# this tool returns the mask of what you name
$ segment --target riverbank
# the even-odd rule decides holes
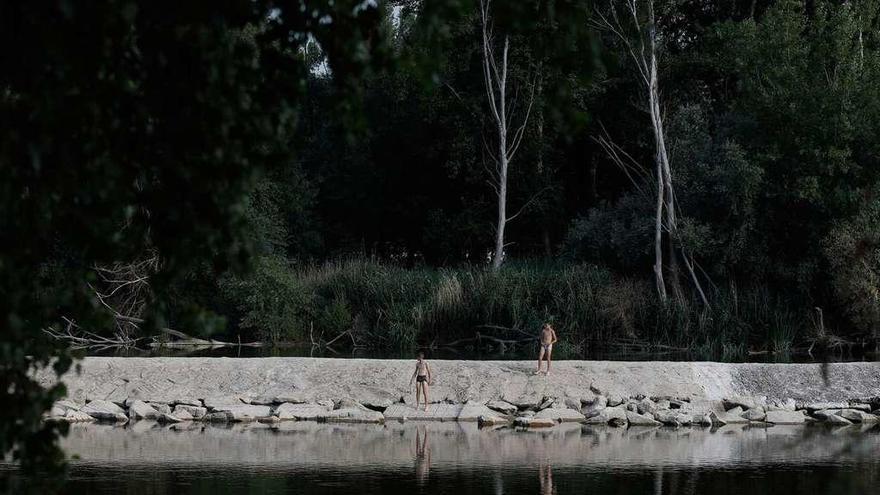
[[[380,422],[391,420],[481,421],[492,424],[514,423],[526,426],[550,426],[560,421],[620,424],[726,424],[752,421],[781,424],[825,421],[845,423],[878,421],[880,409],[880,363],[780,364],[685,362],[562,361],[554,363],[551,375],[533,375],[533,361],[431,361],[435,384],[429,389],[432,405],[427,413],[414,410],[408,382],[413,370],[412,360],[384,360],[301,358],[124,358],[86,357],[80,364],[80,373],[72,371],[63,377],[69,397],[49,413],[56,421],[93,418],[120,421],[142,417],[170,422],[198,420],[219,421],[278,421],[300,419],[346,422]],[[54,382],[49,371],[37,375],[44,386]]]

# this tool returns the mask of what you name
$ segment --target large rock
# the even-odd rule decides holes
[[[797,409],[805,409],[812,413],[819,410],[838,409],[844,409],[849,407],[849,403],[841,401],[829,402],[825,402],[808,402],[802,403],[797,405]]]
[[[272,416],[272,407],[261,405],[249,405],[241,403],[238,405],[225,405],[227,406],[218,405],[214,408],[214,412],[225,412],[230,421],[242,422],[255,421],[261,418]]]
[[[753,409],[763,405],[767,398],[760,398],[740,396],[736,396],[734,397],[727,397],[722,400],[725,410],[729,410],[738,407],[742,408],[744,410]]]
[[[582,413],[586,418],[590,418],[599,415],[607,406],[608,401],[606,397],[602,395],[598,395],[593,401],[583,408]]]
[[[555,426],[557,422],[551,419],[546,418],[540,419],[536,417],[528,417],[520,416],[514,419],[514,426],[529,428],[538,428],[551,427]]]
[[[62,409],[65,413],[69,410],[81,410],[81,405],[71,400],[67,399],[61,399],[63,400],[56,401],[53,406]]]
[[[789,398],[782,400],[773,400],[769,401],[765,407],[765,411],[777,410],[790,411],[795,411],[797,407],[797,402],[793,399]]]
[[[511,415],[517,412],[518,408],[514,405],[502,400],[492,400],[485,405],[489,408],[507,415]]]
[[[544,409],[535,414],[534,419],[549,419],[558,422],[580,422],[586,419],[584,415],[576,411],[569,408],[558,408],[553,407]]]
[[[189,398],[179,398],[172,401],[171,404],[175,405],[183,405],[197,407],[202,407],[203,405],[202,401],[197,398],[187,397]]]
[[[168,404],[164,403],[158,403],[148,402],[148,404],[161,414],[171,414],[172,408]]]
[[[94,418],[100,420],[119,421],[127,421],[128,417],[123,409],[111,401],[101,400],[93,400],[84,406],[81,410]]]
[[[320,418],[328,422],[353,423],[380,423],[384,421],[384,415],[380,412],[369,409],[357,403],[352,404],[346,404],[339,408],[326,413]]]
[[[635,412],[627,410],[626,413],[626,418],[630,427],[635,426],[657,426],[661,425],[661,423],[652,418],[642,414]]]
[[[154,408],[148,404],[140,400],[135,399],[129,403],[128,413],[131,420],[157,420],[161,414]]]
[[[872,414],[856,409],[849,408],[840,410],[837,414],[839,416],[855,423],[875,423],[880,421],[880,418]]]
[[[274,409],[274,415],[281,420],[315,420],[326,415],[331,409],[325,406],[317,404],[305,404],[283,403]]]
[[[689,414],[676,410],[659,410],[654,413],[654,419],[663,424],[669,426],[685,426],[693,423],[693,417]]]
[[[652,400],[648,398],[644,398],[635,402],[636,412],[641,415],[652,415],[657,409],[657,404]]]
[[[207,413],[207,409],[203,407],[184,404],[177,404],[172,411],[172,415],[179,416],[184,412],[190,415],[191,419],[198,420],[204,417]]]
[[[222,396],[220,397],[207,398],[203,399],[203,405],[210,411],[220,411],[225,410],[226,407],[243,405],[244,403],[238,396]]]
[[[607,407],[598,412],[596,415],[586,418],[585,423],[590,424],[610,424],[616,426],[622,426],[627,424],[626,409],[620,406],[615,406],[613,407]]]
[[[766,417],[766,413],[764,412],[763,407],[755,407],[757,408],[750,409],[741,414],[740,416],[750,421],[764,421]]]
[[[480,417],[490,418],[494,417],[500,419],[499,414],[482,403],[468,401],[461,409],[457,418],[458,421],[469,422],[479,421]]]
[[[769,423],[778,424],[801,424],[805,422],[805,415],[799,411],[793,411],[773,410],[766,413],[765,421]]]
[[[65,414],[63,418],[58,419],[65,422],[73,423],[80,422],[91,422],[98,421],[94,417],[82,411],[78,410],[68,409]]]

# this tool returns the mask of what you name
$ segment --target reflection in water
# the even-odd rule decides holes
[[[430,469],[431,455],[430,448],[428,444],[428,437],[427,426],[423,425],[416,429],[416,452],[414,457],[415,463],[415,476],[419,485],[423,485],[428,477]]]
[[[542,462],[539,469],[540,495],[552,495],[556,493],[554,488],[552,474],[552,468],[550,464],[545,464]]]
[[[165,426],[143,421],[120,427],[105,425],[75,425],[63,443],[66,452],[79,458],[71,462],[71,478],[65,493],[126,493],[132,495],[257,493],[358,493],[388,495],[418,493],[574,494],[595,493],[607,494],[654,493],[659,495],[726,494],[872,494],[880,484],[880,427],[760,427],[728,426],[716,429],[684,428],[612,428],[566,424],[542,431],[517,431],[509,428],[481,429],[467,423],[391,423],[384,425],[354,425],[305,422],[288,422],[270,426],[257,423],[220,426],[205,424],[183,424]],[[0,463],[0,478],[11,477],[19,486],[27,483]]]

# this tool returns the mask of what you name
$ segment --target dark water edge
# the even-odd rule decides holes
[[[731,426],[719,428],[615,428],[566,424],[547,430],[479,429],[473,424],[450,423],[367,425],[341,425],[295,422],[273,427],[257,424],[223,427],[206,425],[166,426],[142,422],[123,427],[99,425],[77,425],[62,444],[67,452],[80,458],[71,462],[71,475],[62,493],[77,494],[123,493],[136,495],[257,493],[444,494],[576,494],[592,493],[613,494],[872,494],[880,488],[880,427],[777,426],[766,428]],[[0,465],[0,474],[22,487],[28,483],[7,466]]]
[[[843,351],[820,355],[801,352],[748,354],[651,349],[637,350],[614,348],[592,348],[585,352],[568,351],[564,347],[554,350],[553,358],[557,360],[575,359],[583,360],[634,361],[695,361],[793,363],[878,361],[880,355],[872,351]],[[344,350],[334,350],[303,345],[266,346],[259,347],[239,346],[170,348],[157,347],[140,349],[130,348],[110,348],[79,351],[79,355],[129,357],[239,357],[243,358],[258,357],[314,357],[337,358],[413,359],[413,351],[364,349]],[[455,350],[445,349],[425,350],[428,357],[434,359],[493,360],[527,360],[536,358],[534,346],[520,346],[515,349],[503,352],[469,348]]]

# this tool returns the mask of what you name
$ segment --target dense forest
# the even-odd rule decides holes
[[[185,336],[244,342],[293,343],[406,350],[461,345],[509,346],[531,336],[541,321],[552,321],[563,337],[560,351],[575,356],[609,344],[694,350],[710,357],[876,347],[880,322],[880,53],[880,2],[815,0],[477,1],[457,0],[321,1],[137,2],[122,0],[81,4],[4,2],[0,11],[0,200],[3,210],[0,228],[1,385],[14,403],[0,418],[0,450],[46,466],[59,459],[50,442],[55,430],[38,419],[63,389],[43,390],[28,377],[34,367],[52,365],[60,374],[72,365],[69,346],[135,346]]]
[[[644,50],[648,19],[644,4],[636,6],[641,25],[631,23],[628,5],[559,3],[567,21],[548,18],[523,26],[502,6],[489,5],[490,46],[500,63],[502,44],[509,44],[507,91],[509,136],[522,127],[521,141],[506,174],[507,223],[501,268],[495,269],[498,206],[498,136],[484,70],[483,20],[478,6],[452,24],[442,43],[420,32],[418,3],[393,4],[381,11],[391,48],[404,58],[428,53],[438,63],[429,82],[414,64],[372,74],[360,81],[360,109],[353,122],[340,117],[339,89],[317,46],[311,54],[307,87],[290,160],[260,179],[247,200],[247,218],[259,246],[253,273],[216,278],[199,270],[177,288],[179,300],[207,306],[228,321],[225,338],[304,342],[333,339],[349,331],[336,345],[437,346],[476,335],[514,341],[546,319],[557,323],[575,352],[615,339],[741,354],[872,339],[879,323],[880,139],[876,131],[880,108],[877,2],[656,2],[653,16],[658,104],[674,189],[674,225],[664,215],[661,244],[667,302],[658,297],[655,278],[657,149],[642,64],[630,52]],[[547,13],[533,4],[535,19]]]
[[[875,2],[657,2],[649,13],[645,4],[567,2],[514,6],[480,3],[453,20],[442,38],[418,22],[422,6],[414,1],[379,5],[376,23],[396,64],[366,73],[351,88],[340,84],[318,40],[302,45],[304,88],[286,154],[247,187],[243,219],[256,251],[249,270],[218,275],[206,262],[190,270],[167,289],[175,294],[165,314],[173,328],[225,340],[311,343],[396,348],[466,343],[479,332],[487,346],[516,342],[547,319],[569,336],[564,346],[575,353],[615,340],[633,345],[664,344],[714,355],[788,351],[795,346],[856,344],[873,338],[880,319],[878,268],[880,148],[875,124],[880,116],[878,18]],[[163,261],[163,251],[149,242],[135,258],[96,268],[96,293],[110,311],[138,319],[153,298],[148,281]],[[220,326],[192,324],[179,319],[194,308],[210,308]],[[267,26],[249,25],[239,36],[254,43]],[[502,154],[504,159],[504,222],[498,224]],[[119,332],[131,339],[143,336],[133,324],[117,321]],[[660,159],[654,106],[668,171],[654,170]],[[507,150],[498,152],[499,121],[506,123]],[[431,57],[431,73],[415,60]],[[655,265],[664,279],[659,294]],[[657,209],[657,190],[663,197],[662,212]]]

